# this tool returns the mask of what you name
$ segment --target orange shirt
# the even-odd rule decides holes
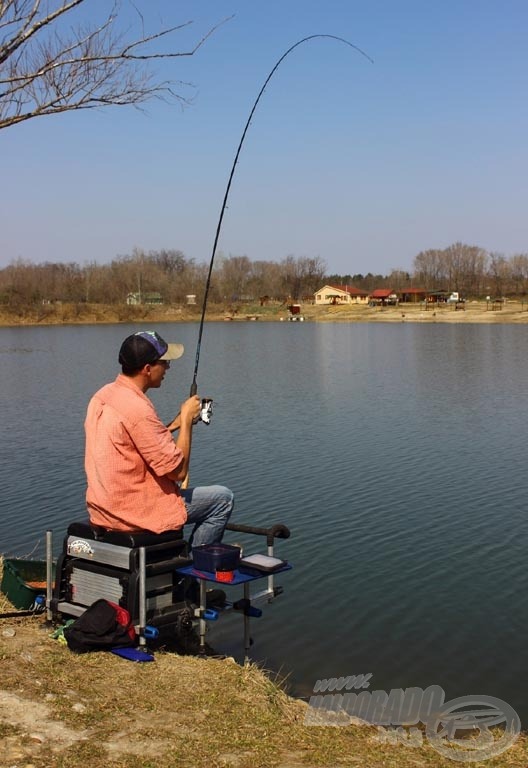
[[[85,423],[86,442],[85,467],[88,484],[86,499],[91,523],[110,529],[132,531],[144,530],[159,533],[180,528],[187,519],[186,507],[175,482],[164,476],[177,468],[183,459],[182,451],[177,448],[170,432],[159,419],[149,398],[126,376],[119,374],[114,382],[106,385],[93,396],[88,407]]]

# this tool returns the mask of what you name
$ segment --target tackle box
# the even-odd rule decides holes
[[[212,573],[219,571],[233,571],[238,567],[240,560],[240,547],[221,543],[195,546],[192,550],[193,566],[196,570],[205,571]]]
[[[171,531],[160,534],[144,532],[128,532],[108,531],[84,522],[74,522],[69,525],[57,566],[57,577],[51,606],[53,615],[78,616],[97,599],[103,598],[116,603],[128,610],[135,624],[139,617],[139,580],[140,576],[139,553],[141,547],[145,548],[146,603],[146,616],[149,624],[154,625],[171,622],[185,600],[185,584],[176,569],[190,562],[187,552],[187,543],[183,538],[181,531]]]

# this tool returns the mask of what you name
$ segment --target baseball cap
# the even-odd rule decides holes
[[[139,331],[126,338],[121,346],[118,359],[120,364],[132,370],[138,370],[147,364],[151,364],[159,360],[174,360],[180,358],[184,351],[184,348],[182,344],[167,343],[156,331]]]

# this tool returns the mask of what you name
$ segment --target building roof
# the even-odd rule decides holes
[[[391,289],[375,289],[374,291],[369,294],[373,298],[378,298],[383,299],[388,298],[392,293],[393,295],[393,290]]]
[[[352,296],[368,296],[368,291],[356,288],[355,286],[342,285],[336,286],[330,285],[326,285],[319,290],[314,293],[321,293],[323,290],[328,289],[334,290],[340,293],[346,293]]]
[[[358,287],[352,286],[340,286],[341,290],[345,290],[349,295],[354,296],[366,296],[368,295],[368,291],[361,289],[356,288]]]

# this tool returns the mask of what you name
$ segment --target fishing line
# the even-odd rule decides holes
[[[246,123],[237,149],[225,192],[216,231],[209,267],[202,307],[195,361],[193,379],[190,390],[190,396],[196,395],[197,389],[197,377],[206,309],[214,261],[218,242],[231,185],[242,147],[254,113],[263,94],[270,80],[284,59],[296,48],[307,41],[319,38],[332,39],[344,43],[358,52],[372,63],[374,62],[365,52],[344,38],[329,34],[314,34],[300,40],[290,47],[279,59],[271,70],[259,92],[253,105]]]

